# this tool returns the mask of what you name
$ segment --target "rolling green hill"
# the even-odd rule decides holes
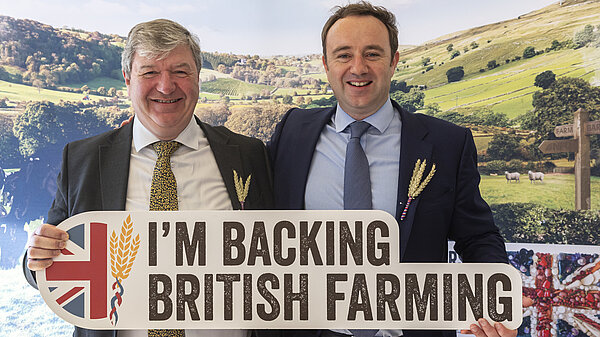
[[[57,103],[62,100],[67,101],[81,101],[85,95],[81,93],[72,93],[60,91],[45,89],[42,88],[38,90],[37,88],[30,86],[21,84],[17,84],[0,80],[0,98],[7,98],[12,101],[43,101],[45,100]],[[89,98],[95,101],[108,98],[103,96],[89,95]]]
[[[468,106],[487,106],[512,118],[531,109],[531,94],[540,89],[533,86],[535,76],[546,70],[552,70],[558,76],[582,77],[594,84],[600,84],[600,52],[598,48],[589,47],[548,51],[531,58],[522,58],[525,47],[532,46],[537,51],[542,51],[551,46],[554,40],[562,42],[570,39],[587,24],[597,26],[600,22],[600,1],[564,1],[562,7],[557,3],[514,19],[478,27],[446,35],[411,49],[401,52],[399,65],[394,78],[415,85],[427,85],[426,104],[435,103],[439,104],[442,110]],[[462,65],[465,72],[465,78],[457,83],[447,84],[446,70]],[[449,44],[453,44],[453,51],[458,50],[461,54],[451,60],[451,53],[447,49]],[[426,71],[427,67],[423,65],[422,58],[429,58],[433,69]],[[488,62],[494,60],[500,66],[492,70],[487,69]],[[475,49],[473,43],[478,45]]]
[[[202,91],[210,93],[221,93],[227,96],[233,96],[237,97],[242,95],[259,94],[265,89],[270,91],[274,88],[271,86],[247,83],[236,79],[228,78],[219,78],[214,81],[202,83]]]

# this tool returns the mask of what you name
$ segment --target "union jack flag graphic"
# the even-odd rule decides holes
[[[96,222],[78,224],[67,230],[69,237],[69,242],[59,258],[55,259],[53,265],[47,269],[45,274],[46,280],[45,285],[49,290],[53,300],[67,313],[80,318],[91,319],[102,319],[107,317],[107,224]]]
[[[533,306],[526,309],[524,313],[523,323],[518,332],[518,337],[600,337],[600,256],[596,253],[589,254],[577,253],[538,253],[524,248],[520,250],[508,252],[511,264],[522,273],[524,295],[534,300]]]

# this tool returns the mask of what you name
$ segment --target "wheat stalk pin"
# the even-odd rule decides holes
[[[111,275],[116,279],[111,288],[116,291],[111,300],[111,307],[110,318],[113,325],[117,324],[118,318],[117,307],[121,305],[124,289],[121,282],[128,277],[136,257],[140,244],[139,233],[133,239],[133,224],[129,214],[124,221],[119,235],[113,230],[110,241]]]
[[[246,197],[247,197],[250,185],[251,177],[251,173],[248,177],[244,184],[244,181],[242,177],[238,176],[236,170],[233,170],[235,187],[237,196],[241,206],[241,209],[244,210],[244,204]]]
[[[408,195],[408,199],[405,206],[400,218],[401,222],[405,217],[411,202],[419,195],[430,181],[434,174],[436,169],[433,163],[431,170],[424,180],[421,182],[426,166],[426,162],[425,158],[421,164],[421,159],[418,159],[413,170],[412,176],[409,184]]]

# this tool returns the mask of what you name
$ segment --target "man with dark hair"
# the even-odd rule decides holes
[[[141,210],[260,209],[272,209],[272,184],[264,144],[259,140],[236,134],[223,127],[212,127],[199,121],[193,114],[199,95],[199,74],[201,66],[200,48],[196,37],[183,27],[172,21],[160,19],[138,24],[130,31],[122,57],[123,73],[135,115],[133,121],[118,129],[97,136],[67,144],[64,149],[62,167],[58,180],[58,191],[48,215],[47,223],[37,228],[29,240],[27,254],[24,261],[24,271],[29,283],[36,287],[35,276],[32,271],[47,269],[65,246],[69,235],[55,226],[67,218],[83,212],[97,210]],[[75,327],[74,337],[138,337],[171,336],[202,337],[207,336],[248,337],[250,330],[91,330]],[[234,181],[234,171],[243,178],[251,176],[248,193],[243,206],[237,196]]]
[[[401,262],[447,262],[448,239],[456,241],[455,248],[464,262],[508,262],[503,240],[494,223],[490,209],[480,195],[475,146],[470,130],[425,115],[408,113],[389,97],[390,83],[399,59],[396,24],[394,15],[382,7],[362,2],[339,7],[326,23],[322,31],[323,61],[329,83],[338,102],[337,107],[320,109],[292,109],[282,118],[268,146],[274,172],[275,202],[276,209],[379,209],[395,215],[400,227]],[[454,331],[416,331],[387,330],[363,331],[337,330],[323,331],[298,330],[281,332],[285,335],[308,336],[454,336]],[[479,320],[480,326],[473,324],[470,330],[478,336],[515,336],[517,331],[508,331],[502,324],[490,325],[486,320]],[[416,162],[426,166],[425,172],[436,171],[419,195],[408,189]]]

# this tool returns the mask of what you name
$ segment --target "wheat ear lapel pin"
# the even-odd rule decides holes
[[[401,222],[405,217],[412,200],[419,196],[419,195],[430,181],[434,174],[436,169],[434,164],[433,164],[429,173],[422,181],[423,176],[426,166],[426,160],[424,159],[422,163],[420,159],[418,159],[413,170],[412,176],[409,184],[408,195],[408,199],[405,206],[400,218]]]
[[[244,179],[237,174],[236,170],[233,170],[235,187],[237,196],[241,206],[241,210],[244,210],[244,205],[246,197],[247,197],[250,185],[251,177],[251,173],[247,178],[245,182],[244,183]]]

